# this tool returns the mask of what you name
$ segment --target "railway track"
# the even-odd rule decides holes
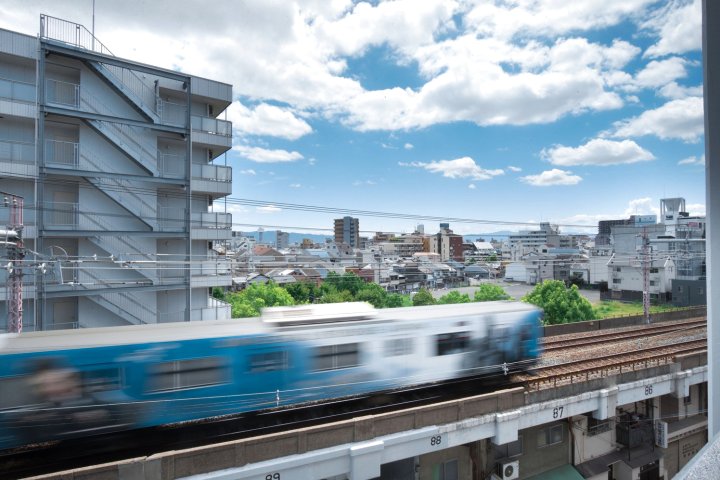
[[[567,361],[557,365],[538,367],[534,369],[534,375],[530,376],[522,374],[516,375],[515,379],[523,382],[528,391],[535,391],[575,383],[582,382],[646,368],[673,363],[677,355],[699,353],[707,350],[707,339],[686,341],[663,346],[656,346],[627,352],[615,353],[589,359]]]
[[[644,326],[635,331],[630,331],[603,333],[594,333],[590,335],[574,338],[553,339],[552,337],[545,337],[543,340],[543,351],[549,352],[578,347],[585,347],[618,341],[662,335],[668,333],[695,330],[707,327],[707,321],[704,319],[693,321],[651,326]],[[639,327],[632,327],[636,329]]]

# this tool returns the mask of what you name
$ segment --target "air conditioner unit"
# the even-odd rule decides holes
[[[501,462],[497,464],[498,472],[498,476],[503,480],[514,480],[519,478],[519,461],[515,460],[516,461],[511,461]]]

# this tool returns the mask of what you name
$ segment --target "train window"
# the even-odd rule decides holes
[[[394,339],[390,339],[384,342],[384,356],[388,357],[397,356],[408,355],[413,352],[413,338],[396,338]]]
[[[469,345],[471,336],[471,332],[457,332],[455,333],[449,333],[437,335],[436,334],[437,356],[450,355],[465,352],[469,350]]]
[[[251,355],[249,359],[249,373],[258,373],[285,370],[289,368],[288,359],[288,355],[286,351],[277,351],[273,352],[268,352]]]
[[[314,356],[313,371],[319,371],[330,370],[354,367],[359,365],[359,343],[344,344],[316,347],[314,350]]]
[[[150,391],[164,391],[218,385],[226,382],[227,374],[226,375],[227,366],[221,357],[207,357],[194,359],[173,361],[160,363],[154,366],[150,383]]]
[[[117,390],[121,388],[121,373],[119,368],[106,368],[102,369],[85,371],[81,372],[83,388],[85,392],[91,394],[91,393],[114,390]]]
[[[0,379],[0,391],[3,395],[0,395],[0,410],[25,406],[35,403],[30,392],[29,377],[23,376],[4,378]]]

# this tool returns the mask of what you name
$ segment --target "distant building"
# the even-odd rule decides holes
[[[336,244],[346,244],[353,248],[360,248],[359,223],[359,219],[348,216],[342,217],[344,218],[334,220],[334,240]]]
[[[450,228],[448,223],[441,223],[439,232],[431,237],[430,238],[430,252],[437,253],[440,255],[441,261],[455,260],[462,262],[463,260],[463,239],[461,235],[454,234]]]
[[[289,247],[289,233],[278,230],[276,232],[276,248],[279,249],[285,249]]]

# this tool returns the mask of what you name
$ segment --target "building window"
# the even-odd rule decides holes
[[[614,270],[616,272],[621,272],[621,267],[615,267]]]
[[[384,356],[388,357],[397,356],[408,355],[413,352],[413,338],[397,338],[385,341],[384,346]]]
[[[359,343],[335,345],[317,347],[314,350],[314,360],[313,371],[320,371],[340,369],[354,367],[360,365]]]
[[[268,352],[251,355],[249,359],[249,367],[248,371],[251,373],[257,373],[286,370],[289,366],[288,361],[288,355],[286,351],[276,351],[274,352]]]
[[[436,336],[437,356],[447,355],[461,353],[469,350],[470,332],[458,332],[456,333],[451,333],[441,334]]]
[[[433,465],[432,480],[458,480],[459,476],[458,459],[453,459],[437,464]]]
[[[696,292],[700,295],[702,295],[704,293],[704,289],[702,287],[698,287],[698,292]]]
[[[657,268],[650,268],[649,273],[659,273],[659,269]]]
[[[613,280],[613,284],[619,284],[621,283],[621,279],[617,278],[614,278]]]
[[[652,280],[649,283],[650,286],[654,286],[656,285],[656,281]]]
[[[599,420],[595,418],[591,415],[588,416],[587,431],[587,436],[593,436],[601,433],[606,432],[611,430],[611,424],[609,419],[603,420]]]
[[[544,428],[537,433],[537,447],[542,448],[562,443],[563,441],[563,424],[558,424],[560,425],[556,425]]]
[[[212,386],[226,383],[227,376],[227,365],[221,357],[207,357],[194,359],[173,361],[156,364],[153,369],[150,381],[151,390],[155,392]]]
[[[518,440],[503,445],[495,446],[496,455],[496,459],[506,458],[510,458],[522,455],[523,453],[523,436],[518,434]]]

